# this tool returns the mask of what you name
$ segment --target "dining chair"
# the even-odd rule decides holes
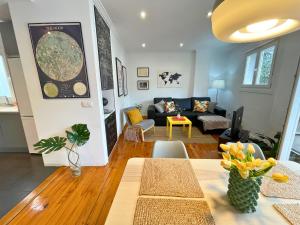
[[[189,159],[187,151],[183,142],[181,141],[155,141],[152,154],[152,158],[182,158]]]
[[[259,158],[263,160],[265,160],[266,159],[263,153],[263,152],[259,146],[255,143],[241,143],[244,145],[244,149],[247,149],[248,145],[248,144],[252,144],[255,150],[255,153],[253,154],[254,158]],[[235,144],[237,143],[230,142],[226,143],[229,145],[231,144]]]

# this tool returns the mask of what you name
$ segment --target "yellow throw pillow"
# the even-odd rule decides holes
[[[139,123],[144,120],[143,119],[143,118],[139,110],[137,109],[131,109],[133,110],[129,110],[127,113],[127,114],[132,125],[134,125]]]
[[[200,112],[205,112],[209,109],[208,108],[209,101],[203,101],[195,100],[194,103],[194,107],[193,111]]]

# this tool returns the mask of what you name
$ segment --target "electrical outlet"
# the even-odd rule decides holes
[[[92,108],[93,106],[93,102],[89,101],[81,101],[81,107],[84,108]]]

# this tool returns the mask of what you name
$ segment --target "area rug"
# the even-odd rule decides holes
[[[136,211],[134,217],[134,225],[165,225],[169,224],[188,225],[196,224],[199,225],[215,225],[214,221],[207,203],[202,200],[179,199],[163,198],[151,198],[139,197],[137,201]]]
[[[189,160],[183,159],[145,159],[144,167],[142,174],[140,190],[139,195],[163,196],[181,197],[192,198],[203,198],[204,196]]]
[[[212,135],[206,134],[202,134],[202,132],[196,127],[192,127],[192,137],[188,139],[188,127],[187,127],[183,130],[182,126],[179,127],[175,126],[177,127],[173,127],[173,131],[172,140],[178,140],[182,141],[187,144],[195,143],[204,144],[217,144],[217,140],[213,138]],[[157,126],[156,128],[155,126],[155,131],[153,133],[153,129],[149,131],[145,132],[144,137],[145,135],[145,142],[153,142],[157,140],[169,140],[169,133],[167,133],[166,128],[167,127],[161,126]]]

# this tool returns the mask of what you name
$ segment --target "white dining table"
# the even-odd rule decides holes
[[[259,225],[290,224],[272,205],[276,203],[300,203],[300,201],[296,200],[266,197],[260,194],[256,212],[248,214],[241,213],[233,208],[229,203],[226,195],[228,182],[229,173],[220,166],[220,160],[210,159],[190,159],[191,164],[202,190],[204,194],[204,200],[206,200],[208,204],[216,225]],[[105,224],[108,225],[133,225],[134,216],[137,200],[139,196],[139,192],[144,162],[145,158],[133,158],[128,161],[123,175]],[[289,161],[281,163],[297,173],[300,173],[300,165],[294,162]]]

